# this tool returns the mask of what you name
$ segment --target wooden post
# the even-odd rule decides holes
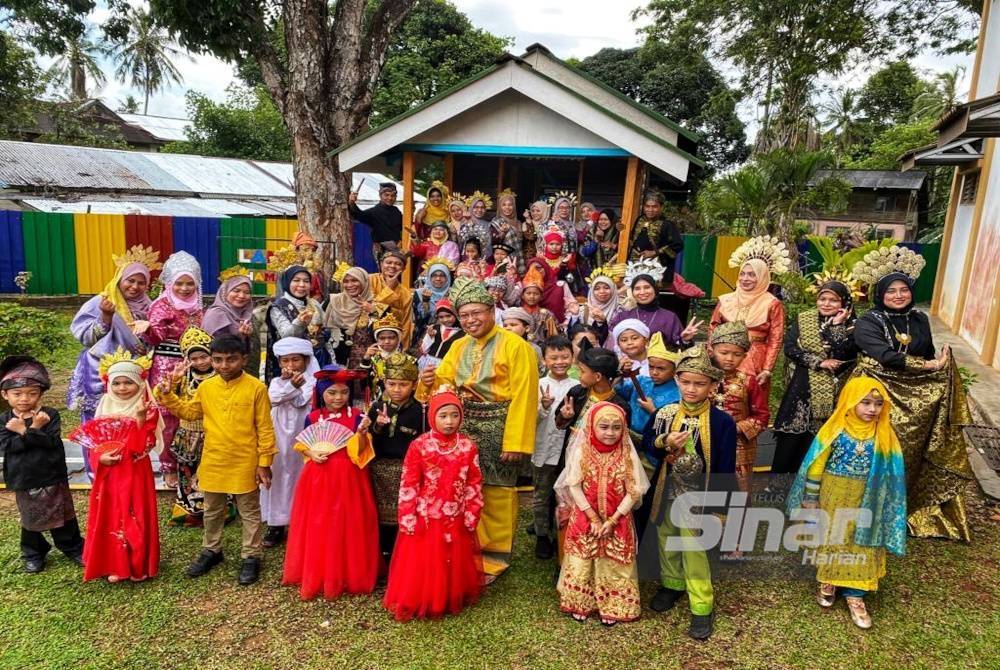
[[[498,172],[495,203],[499,198],[499,194],[504,188],[505,164],[505,157],[501,155],[498,159]]]
[[[415,156],[413,151],[404,151],[402,162],[402,176],[404,192],[403,203],[403,228],[401,244],[401,249],[405,252],[409,251],[411,240],[410,230],[413,224],[415,212],[414,188],[415,166]],[[404,285],[411,286],[411,279],[412,263],[408,263],[403,274]]]
[[[619,263],[625,262],[628,256],[628,247],[633,225],[640,209],[641,187],[640,168],[639,159],[632,155],[628,160],[626,174],[624,197],[621,216],[621,220],[625,227],[619,240],[617,259]]]
[[[953,179],[946,216],[943,239],[941,244],[939,260],[933,291],[931,306],[931,313],[940,318],[941,293],[945,274],[957,209],[960,198],[964,175],[959,169],[954,169],[953,174]],[[956,318],[958,314],[952,314],[952,319],[946,324],[954,332],[958,332],[961,322]]]
[[[450,192],[454,190],[454,155],[450,153],[444,155],[444,171],[443,180],[449,191]],[[446,200],[443,204],[446,210],[448,209],[448,204]]]
[[[576,192],[577,200],[577,207],[579,208],[583,201],[583,190],[584,168],[585,157],[579,160],[578,173],[578,180]],[[580,212],[576,212],[574,217]]]

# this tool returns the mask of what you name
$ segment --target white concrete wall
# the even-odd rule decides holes
[[[944,275],[940,290],[939,317],[954,328],[958,325],[956,312],[961,291],[966,255],[969,247],[974,209],[974,204],[965,205],[959,204],[956,211],[947,257],[941,261],[945,264]]]
[[[611,148],[618,148],[611,143],[577,124],[570,122],[563,116],[517,92],[510,91],[493,99],[487,103],[466,111],[444,123],[412,138],[411,143],[420,144],[462,144],[522,147]]]
[[[985,0],[990,6],[987,26],[983,34],[983,41],[979,48],[979,75],[973,89],[969,96],[970,100],[989,96],[1000,90],[1000,0]]]
[[[1000,271],[1000,154],[994,150],[989,168],[984,167],[979,186],[980,190],[979,197],[984,202],[977,236],[974,242],[974,252],[960,333],[976,351],[982,353],[984,340],[988,329],[996,326],[995,320],[991,320],[991,315],[994,310],[994,293]],[[989,145],[997,140],[986,140]]]

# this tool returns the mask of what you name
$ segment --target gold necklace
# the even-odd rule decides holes
[[[906,324],[906,332],[900,332],[895,326],[889,318],[889,323],[894,333],[894,337],[902,346],[901,353],[906,353],[909,345],[912,341],[912,337],[909,332],[909,314],[905,314]]]

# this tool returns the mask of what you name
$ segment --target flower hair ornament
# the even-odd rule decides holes
[[[627,263],[626,270],[624,276],[624,285],[630,287],[633,281],[638,277],[642,275],[648,275],[652,277],[655,282],[659,283],[664,275],[666,268],[655,258],[651,258]]]
[[[234,265],[224,270],[218,275],[218,281],[223,282],[236,277],[245,277],[252,280],[252,272],[247,268],[241,265]]]
[[[912,280],[916,280],[919,276],[926,263],[924,258],[910,249],[896,245],[891,247],[885,247],[871,251],[855,264],[852,271],[854,278],[863,285],[874,285],[885,276],[895,273],[900,273],[906,275]]]
[[[477,190],[465,199],[466,206],[471,209],[471,208],[475,202],[481,200],[484,204],[487,210],[493,210],[493,202],[490,195]]]
[[[565,198],[570,202],[571,209],[575,209],[577,205],[577,196],[574,192],[566,191],[559,191],[548,197],[547,201],[550,205],[554,205],[557,200]]]
[[[118,268],[123,268],[132,263],[138,263],[143,265],[151,271],[162,270],[163,264],[159,262],[160,252],[150,247],[146,247],[142,245],[134,245],[121,255],[112,255],[114,265]]]
[[[784,242],[775,237],[769,236],[757,236],[747,240],[736,249],[730,257],[727,265],[731,268],[741,268],[748,260],[757,259],[764,261],[767,265],[771,274],[775,276],[783,274],[789,271],[791,266],[791,261],[788,250]]]
[[[152,362],[150,357],[147,355],[134,358],[132,354],[120,345],[115,352],[104,355],[100,361],[98,371],[103,382],[107,383],[109,378],[109,373],[112,368],[124,364],[133,365],[140,369],[139,375],[142,379],[146,379]]]

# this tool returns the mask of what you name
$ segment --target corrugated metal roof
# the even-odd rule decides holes
[[[42,212],[83,213],[87,212],[117,214],[145,214],[156,215],[224,218],[231,216],[274,217],[296,216],[295,204],[279,201],[259,201],[220,199],[176,198],[159,198],[128,200],[98,199],[87,199],[68,201],[53,199],[27,198],[15,201]]]
[[[185,184],[188,190],[195,193],[276,197],[294,197],[294,191],[246,160],[221,158],[211,158],[189,155],[151,153],[146,155],[147,159],[172,177]]]
[[[152,135],[157,139],[167,141],[185,141],[187,137],[185,130],[192,122],[188,119],[183,119],[148,115],[124,113],[118,112],[117,115],[128,124],[139,127]]]
[[[817,179],[833,176],[845,180],[855,188],[885,189],[908,190],[921,188],[926,177],[926,173],[919,171],[907,171],[855,170],[821,170],[816,173]]]
[[[127,153],[68,146],[5,141],[0,141],[0,181],[6,182],[11,187],[43,187],[114,190],[147,190],[154,187],[131,170],[115,160],[115,153]]]

